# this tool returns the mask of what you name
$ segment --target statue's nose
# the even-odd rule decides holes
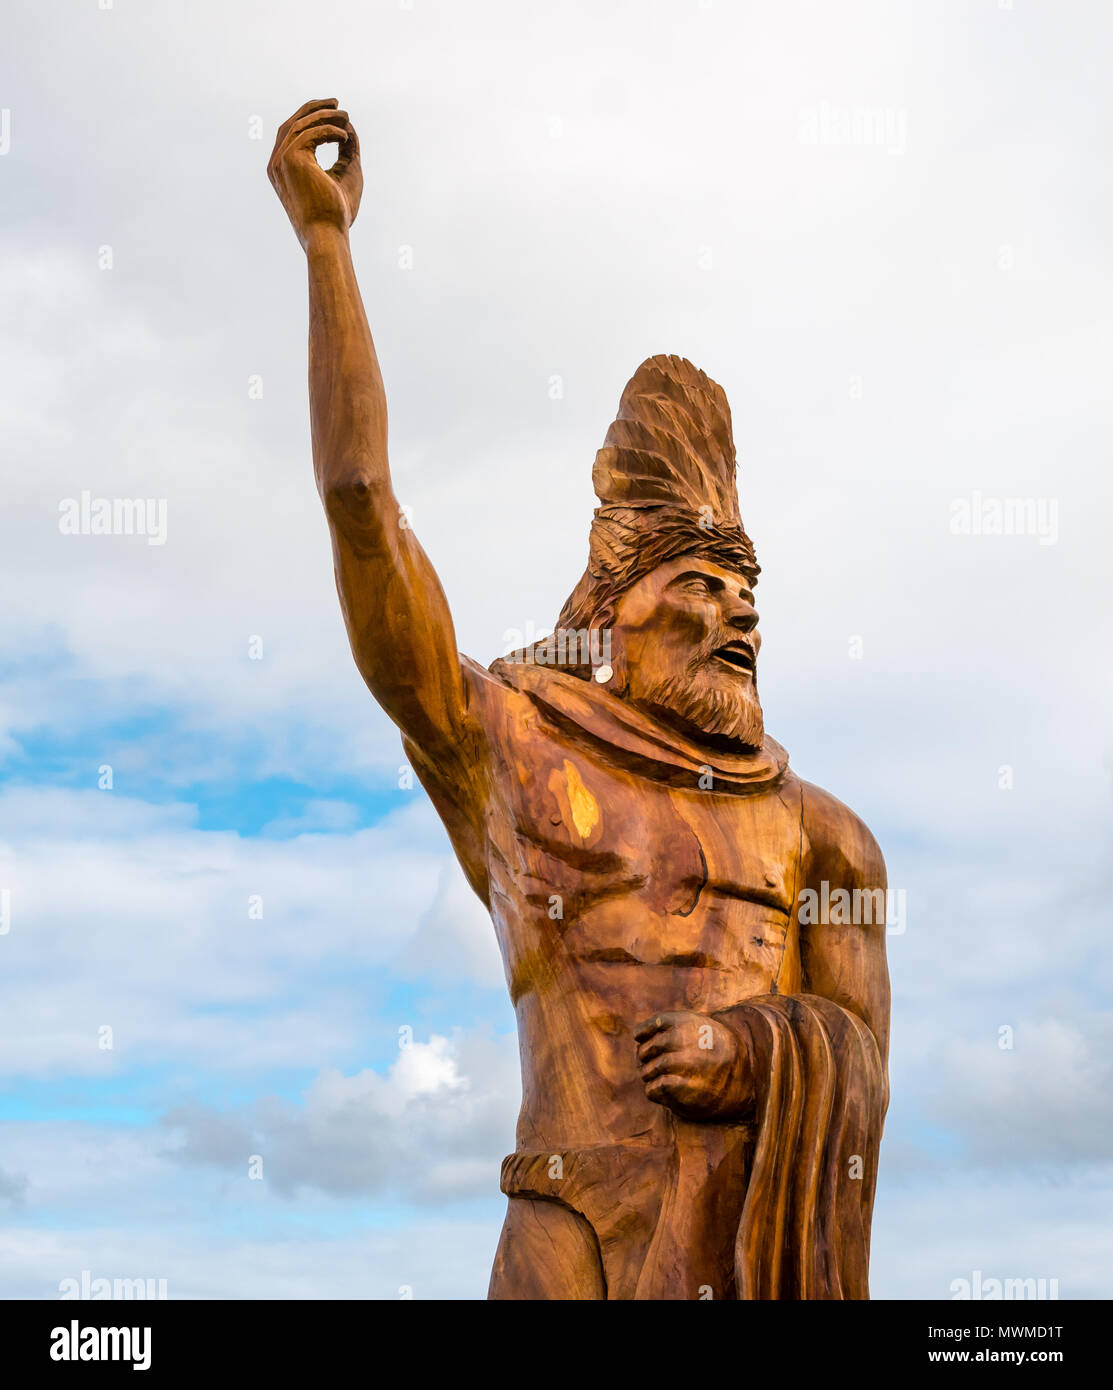
[[[739,600],[730,605],[729,611],[724,615],[727,625],[749,635],[757,626],[759,621],[759,615],[757,611],[750,603]]]

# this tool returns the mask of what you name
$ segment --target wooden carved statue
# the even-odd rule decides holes
[[[653,356],[630,379],[593,468],[599,503],[591,527],[588,564],[548,639],[485,667],[458,653],[449,609],[436,575],[391,492],[384,389],[347,241],[363,188],[357,137],[346,114],[332,100],[308,102],[280,128],[268,171],[309,260],[309,381],[315,473],[332,532],[338,590],[355,660],[371,692],[402,732],[405,750],[442,819],[469,882],[491,913],[517,1018],[524,1089],[515,1150],[502,1164],[501,1186],[509,1201],[489,1288],[493,1299],[867,1299],[870,1224],[887,1088],[889,989],[885,953],[885,867],[871,832],[842,803],[793,774],[784,750],[765,734],[756,678],[760,640],[753,591],[759,568],[740,519],[730,411],[722,389],[683,358]],[[339,141],[339,161],[326,173],[315,149]]]

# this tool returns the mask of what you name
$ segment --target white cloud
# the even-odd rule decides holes
[[[395,965],[398,974],[411,979],[472,980],[492,989],[503,988],[505,975],[490,916],[468,884],[455,859],[445,862],[438,879],[435,895],[428,909],[423,915],[413,936],[400,953]]]
[[[498,1038],[483,1033],[409,1041],[385,1075],[368,1069],[347,1077],[334,1068],[320,1072],[300,1105],[267,1097],[232,1116],[201,1106],[177,1108],[165,1118],[177,1137],[173,1153],[186,1163],[223,1165],[242,1172],[251,1153],[261,1155],[265,1177],[279,1193],[290,1196],[305,1188],[340,1196],[386,1194],[418,1201],[443,1201],[497,1192],[500,1159],[514,1147],[514,1123],[520,1098],[517,1045],[513,1036]]]
[[[10,931],[0,938],[5,982],[0,1067],[11,1075],[40,1077],[61,1072],[104,1077],[130,1066],[167,1062],[246,1073],[272,1065],[312,1066],[357,1052],[366,1026],[365,1005],[351,972],[388,966],[419,932],[446,860],[427,803],[415,801],[370,829],[269,840],[195,829],[190,808],[152,806],[109,792],[13,789],[0,794],[6,842],[0,842],[0,884],[10,890]],[[448,919],[441,924],[441,939],[459,966],[458,982],[489,983],[487,967],[468,973],[475,946],[464,930],[458,947]],[[112,1047],[104,1048],[100,1029],[112,1028]],[[262,918],[252,915],[254,901],[261,902]]]

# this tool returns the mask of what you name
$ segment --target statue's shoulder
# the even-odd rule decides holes
[[[503,661],[496,661],[488,669],[472,658],[461,655],[460,660],[469,714],[484,727],[489,736],[496,734],[500,726],[518,706],[527,707],[530,703],[528,695],[507,678]]]
[[[839,799],[824,789],[800,779],[801,817],[805,856],[815,873],[830,879],[872,885],[885,882],[885,868],[883,855],[876,839],[863,820]]]

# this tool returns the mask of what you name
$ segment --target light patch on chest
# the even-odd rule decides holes
[[[568,801],[574,826],[581,839],[586,840],[599,821],[599,807],[594,797],[584,784],[576,767],[565,759],[563,764]]]

